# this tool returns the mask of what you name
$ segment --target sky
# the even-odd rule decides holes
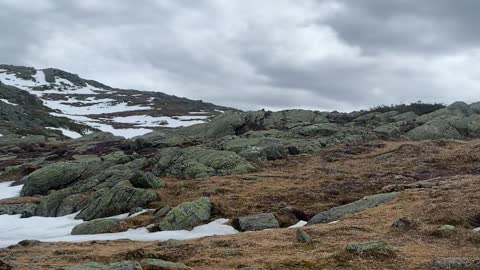
[[[480,101],[480,15],[480,1],[476,0],[348,0],[145,0],[141,1],[117,0],[0,0],[0,63],[33,66],[38,68],[55,67],[119,88],[158,91],[247,110],[297,108],[348,111],[368,108],[377,105],[419,101],[449,103],[459,100],[470,102]]]

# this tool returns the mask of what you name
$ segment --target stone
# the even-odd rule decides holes
[[[351,243],[346,246],[346,251],[351,254],[363,257],[390,257],[395,254],[395,250],[391,247],[385,242],[381,241],[368,241],[370,242],[365,242]]]
[[[152,172],[157,176],[172,176],[188,178],[205,178],[210,176],[221,175],[240,174],[252,172],[256,170],[252,164],[234,152],[226,151],[213,150],[201,147],[189,147],[187,148],[169,148],[161,149],[156,156],[150,161],[153,166]]]
[[[158,193],[150,190],[134,188],[128,181],[123,181],[114,186],[112,189],[101,190],[96,192],[96,195],[75,218],[78,219],[82,219],[87,221],[95,219],[117,215],[128,212],[133,208],[138,207],[145,207],[150,203],[159,199]]]
[[[401,230],[406,230],[413,229],[417,227],[418,227],[418,223],[414,220],[406,217],[402,217],[402,218],[397,219],[392,225],[393,228]]]
[[[447,139],[458,139],[463,138],[461,134],[455,127],[453,123],[460,120],[461,118],[454,116],[448,115],[444,117],[438,117],[410,131],[406,134],[409,139],[416,140],[424,140]]]
[[[442,238],[447,238],[451,236],[456,233],[457,230],[455,226],[451,225],[443,225],[439,227],[433,232],[433,234],[434,236]]]
[[[0,215],[15,215],[20,214],[23,218],[34,216],[36,212],[37,206],[37,204],[31,203],[22,203],[18,204],[8,204],[0,205]]]
[[[202,198],[192,202],[185,202],[172,209],[159,223],[159,228],[164,231],[183,230],[189,230],[196,226],[204,223],[209,221],[211,217],[212,206],[208,198]]]
[[[139,171],[134,174],[129,180],[132,185],[137,188],[152,189],[160,189],[163,185],[161,181],[161,180],[151,173],[148,172],[146,173]]]
[[[124,227],[124,226],[122,221],[117,219],[97,219],[99,220],[94,220],[82,223],[74,227],[71,232],[72,235],[81,235],[98,234],[124,231],[128,228]]]
[[[168,270],[173,269],[171,270],[178,269],[191,269],[182,263],[176,263],[162,260],[158,259],[144,259],[140,261],[140,265],[142,266],[143,270]]]
[[[68,267],[64,268],[64,270],[144,270],[138,262],[129,261],[125,261],[123,262],[119,262],[106,265],[94,263],[86,264],[87,265]]]
[[[89,174],[89,169],[91,169],[93,164],[88,162],[84,163],[80,162],[59,162],[47,166],[35,171],[29,175],[25,177],[25,183],[21,191],[21,196],[47,195],[48,191],[61,189],[75,182]]]
[[[296,232],[296,237],[297,241],[302,242],[300,243],[305,243],[310,244],[308,243],[313,243],[313,238],[307,233],[303,230],[301,229],[297,229]]]
[[[344,205],[336,207],[320,213],[316,215],[308,221],[307,226],[310,226],[316,224],[328,223],[339,220],[339,219],[348,214],[352,214],[361,211],[381,205],[391,201],[397,197],[398,193],[395,192],[391,193],[386,193],[367,196],[360,200]]]
[[[266,213],[264,214],[260,214],[242,217],[237,218],[233,219],[232,224],[234,228],[242,232],[247,231],[258,231],[267,229],[271,229],[280,228],[280,225],[274,214],[270,213]]]
[[[444,258],[440,259],[437,259],[432,262],[432,269],[435,270],[471,270],[480,269],[480,260],[471,260],[455,258]]]

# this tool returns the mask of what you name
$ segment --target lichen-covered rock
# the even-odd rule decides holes
[[[330,136],[340,131],[343,128],[339,125],[334,123],[319,123],[317,124],[304,126],[293,129],[293,132],[302,136],[312,137],[313,136],[318,136],[323,137]]]
[[[297,241],[301,242],[302,243],[313,243],[313,238],[307,233],[303,230],[301,229],[297,229],[296,232],[296,237]]]
[[[438,117],[412,130],[407,133],[407,137],[413,140],[422,140],[445,139],[458,139],[462,137],[461,133],[455,128],[455,123],[463,119],[458,117],[452,116],[447,117]]]
[[[80,179],[89,175],[92,171],[93,163],[73,162],[58,162],[60,163],[55,163],[35,171],[26,177],[25,178],[25,184],[21,192],[21,196],[46,195],[51,190],[56,190],[64,188]]]
[[[280,228],[279,223],[274,214],[270,213],[266,213],[264,214],[260,214],[242,217],[236,218],[231,222],[234,228],[240,231],[257,231],[261,230],[270,229]]]
[[[358,256],[365,257],[390,257],[395,255],[395,250],[385,242],[381,241],[372,241],[368,242],[351,243],[347,245],[346,250],[347,252]]]
[[[432,269],[435,270],[476,270],[480,269],[480,260],[471,260],[455,258],[445,258],[441,259],[437,259],[432,262]]]
[[[451,225],[443,225],[439,227],[433,232],[433,235],[442,238],[446,238],[451,236],[456,233],[457,230],[455,226]]]
[[[90,193],[82,194],[74,194],[75,190],[71,189],[61,189],[63,190],[54,191],[49,194],[41,199],[36,212],[36,215],[40,216],[49,217],[54,217],[63,216],[75,213],[79,211],[85,207],[92,197]]]
[[[37,204],[33,203],[20,203],[18,204],[6,204],[0,205],[0,215],[15,215],[19,214],[23,217],[30,217],[36,214]]]
[[[171,176],[197,178],[202,178],[217,175],[224,175],[248,173],[254,171],[255,167],[246,160],[233,152],[213,150],[200,147],[189,147],[187,148],[171,148],[161,149],[158,153],[155,158],[151,160],[154,166],[152,172],[158,176]]]
[[[186,202],[181,204],[169,211],[159,224],[159,228],[164,231],[181,230],[187,230],[191,229],[195,226],[202,224],[209,221],[211,217],[212,206],[208,198],[202,198],[192,202]]]
[[[144,270],[138,262],[128,261],[123,261],[125,262],[120,262],[114,263],[107,265],[92,263],[80,266],[76,266],[63,268],[65,270]]]
[[[153,189],[157,189],[162,188],[163,184],[160,179],[151,173],[146,173],[139,171],[134,174],[129,180],[132,185],[137,188]]]
[[[400,137],[401,133],[400,129],[398,128],[396,124],[392,123],[384,125],[383,125],[373,129],[373,133],[374,132],[380,136],[382,138],[386,139],[390,139]]]
[[[127,180],[119,183],[112,188],[98,191],[96,195],[76,217],[78,219],[90,220],[127,213],[133,208],[138,207],[143,207],[154,201],[159,199],[158,194],[155,192],[150,190],[134,188]]]
[[[102,158],[103,160],[114,164],[124,164],[129,162],[132,161],[132,157],[129,156],[124,153],[125,152],[119,151],[117,151],[104,156],[102,156]]]
[[[394,199],[398,196],[398,193],[394,192],[392,193],[388,193],[378,194],[370,196],[364,197],[363,199],[344,205],[336,207],[320,213],[316,215],[308,221],[307,226],[318,224],[327,223],[339,220],[341,218],[346,215],[369,209],[388,202]]]
[[[123,231],[127,229],[124,227],[122,221],[117,219],[98,219],[82,223],[74,227],[71,232],[72,235],[85,235],[94,234],[109,233]]]
[[[177,263],[166,261],[159,259],[144,259],[140,261],[140,265],[142,266],[143,270],[166,270],[185,269],[191,269],[182,263]]]

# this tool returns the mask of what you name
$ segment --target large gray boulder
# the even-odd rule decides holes
[[[307,226],[318,224],[327,223],[339,220],[339,219],[348,214],[352,214],[361,211],[381,205],[391,201],[397,197],[399,193],[394,192],[392,193],[386,193],[369,196],[363,198],[363,199],[344,205],[336,207],[320,213],[316,215],[308,221]]]
[[[122,221],[118,219],[98,219],[82,223],[74,227],[71,232],[72,235],[83,235],[96,234],[109,233],[121,231],[127,229],[122,227]]]
[[[270,229],[280,228],[279,223],[274,214],[270,213],[266,213],[264,214],[260,214],[242,217],[236,218],[231,222],[234,228],[240,231],[257,231],[261,230]]]
[[[76,219],[90,220],[127,213],[133,208],[138,207],[144,207],[150,203],[159,199],[159,197],[157,193],[151,190],[135,188],[127,181],[123,181],[114,186],[113,188],[101,190],[97,192],[95,198],[89,202],[86,206],[76,217]]]
[[[208,198],[202,198],[192,202],[186,202],[181,204],[169,211],[167,215],[163,218],[159,224],[159,228],[164,231],[183,230],[187,230],[191,229],[196,226],[204,223],[209,221],[211,217],[212,206]]]
[[[157,176],[171,176],[195,178],[203,178],[211,176],[220,175],[240,174],[254,171],[255,167],[245,159],[234,152],[228,151],[221,151],[208,149],[201,147],[190,147],[186,148],[171,148],[161,149],[156,156],[151,161],[153,168],[152,172]]]
[[[60,163],[55,163],[35,171],[26,177],[25,178],[25,184],[21,192],[21,196],[46,195],[51,190],[56,190],[64,188],[73,183],[91,174],[94,163],[72,162],[58,162]]]
[[[462,134],[455,128],[455,123],[461,120],[463,118],[461,117],[447,115],[447,116],[438,117],[412,130],[407,133],[407,137],[413,140],[422,140],[445,139],[458,139],[462,138]]]
[[[80,194],[75,194],[75,190],[70,188],[50,192],[49,195],[42,197],[38,206],[36,213],[37,216],[52,217],[64,216],[78,212],[86,206],[92,198],[92,195],[89,193]]]

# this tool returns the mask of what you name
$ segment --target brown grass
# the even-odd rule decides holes
[[[305,229],[314,239],[312,246],[296,242],[294,229],[282,229],[184,241],[177,245],[123,241],[94,242],[75,244],[66,243],[44,244],[0,250],[0,257],[13,265],[15,269],[45,269],[79,264],[93,261],[105,263],[128,259],[157,258],[182,262],[196,269],[204,270],[237,269],[242,266],[261,267],[268,270],[285,269],[430,269],[432,260],[439,258],[456,258],[479,259],[480,246],[472,229],[480,224],[480,177],[477,169],[480,158],[480,141],[461,142],[449,141],[445,142],[395,142],[384,145],[369,144],[358,147],[343,146],[327,150],[318,155],[292,157],[287,160],[264,163],[253,180],[244,176],[216,177],[206,180],[191,180],[165,179],[166,188],[161,191],[162,201],[156,204],[174,206],[179,203],[205,196],[211,197],[216,209],[216,216],[229,217],[264,212],[273,212],[286,206],[292,206],[312,214],[332,206],[349,202],[367,195],[377,193],[386,185],[415,183],[421,180],[436,184],[430,189],[415,189],[403,191],[399,197],[390,203],[346,217],[336,224],[311,226]],[[396,250],[394,256],[381,259],[355,256],[344,251],[349,242],[383,240]],[[432,233],[437,227],[444,224],[457,225],[457,233],[447,238],[433,237]],[[407,217],[418,221],[418,227],[408,230],[398,230],[391,227],[392,223],[402,217]],[[133,222],[142,225],[150,222],[149,218],[141,217]]]

